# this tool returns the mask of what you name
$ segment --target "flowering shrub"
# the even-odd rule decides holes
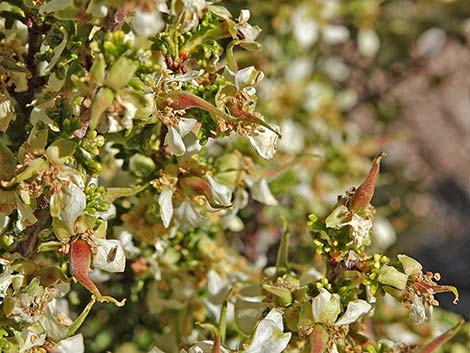
[[[0,197],[1,274],[0,279],[0,346],[4,352],[76,352],[113,350],[117,352],[244,352],[248,353],[307,352],[431,352],[454,335],[463,322],[447,323],[446,331],[427,343],[419,342],[419,347],[392,339],[388,333],[387,310],[399,303],[410,311],[415,324],[429,320],[434,306],[439,305],[433,294],[451,291],[459,299],[455,287],[437,284],[440,274],[424,272],[418,261],[403,254],[392,260],[381,253],[372,232],[375,210],[371,203],[383,154],[378,154],[361,186],[349,189],[328,212],[328,195],[310,184],[333,183],[332,189],[346,188],[342,175],[358,175],[366,159],[349,149],[365,139],[340,122],[341,113],[356,103],[353,90],[334,91],[333,81],[344,82],[348,73],[344,63],[325,49],[321,65],[325,77],[308,77],[312,69],[302,57],[285,73],[271,68],[270,79],[263,81],[263,57],[258,57],[260,27],[250,23],[250,11],[243,9],[235,17],[226,7],[200,0],[124,2],[51,0],[1,2]],[[286,43],[294,41],[294,51],[323,44],[334,46],[346,42],[351,34],[346,26],[335,24],[338,3],[322,6],[320,1],[311,9],[305,4],[286,10],[292,22]],[[357,30],[358,49],[363,56],[373,58],[380,48],[380,39],[369,23]],[[265,254],[281,238],[274,264]],[[282,55],[272,39],[271,56]],[[297,248],[289,261],[289,246]]]

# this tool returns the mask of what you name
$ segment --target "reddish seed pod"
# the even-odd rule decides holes
[[[80,283],[99,299],[102,296],[99,290],[96,286],[91,280],[88,275],[90,269],[91,257],[91,252],[90,247],[87,242],[81,239],[76,239],[71,245],[70,255],[71,269],[71,273],[77,280]]]
[[[380,168],[380,162],[382,158],[386,156],[386,152],[381,152],[374,160],[371,168],[366,178],[362,184],[358,188],[355,192],[350,203],[350,209],[357,212],[364,211],[370,203],[373,197],[377,178]]]

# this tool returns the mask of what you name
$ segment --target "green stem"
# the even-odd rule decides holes
[[[288,224],[284,216],[282,214],[282,220],[284,224],[284,231],[279,247],[277,255],[276,264],[276,273],[278,274],[285,273],[288,269],[288,257],[289,237],[290,237]]]

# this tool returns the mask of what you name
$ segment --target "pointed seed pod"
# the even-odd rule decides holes
[[[90,267],[91,259],[91,251],[89,246],[84,240],[78,239],[71,243],[70,255],[71,265],[71,273],[77,280],[80,283],[86,288],[94,295],[98,298],[102,296],[99,290],[96,286],[91,280],[88,275]]]
[[[313,329],[312,333],[310,334],[309,339],[311,347],[311,349],[310,353],[324,353],[327,351],[328,343],[330,338],[328,333],[326,329],[323,325],[319,324],[316,324]]]
[[[95,284],[89,277],[89,273],[91,261],[91,249],[87,242],[81,239],[76,239],[71,245],[70,253],[71,271],[72,275],[86,288],[95,296],[98,301],[103,302],[111,302],[118,306],[124,306],[126,299],[124,299],[120,302],[111,296],[103,296]]]
[[[371,168],[366,178],[362,184],[358,188],[355,192],[353,196],[349,206],[350,210],[358,212],[363,211],[370,203],[373,197],[374,193],[377,176],[379,172],[381,159],[386,156],[386,152],[382,152],[376,157],[375,157]]]
[[[196,176],[187,176],[180,179],[179,183],[183,194],[188,197],[200,195],[204,196],[212,208],[226,208],[227,206],[222,205],[218,204],[214,198],[211,187],[208,181],[200,177]]]

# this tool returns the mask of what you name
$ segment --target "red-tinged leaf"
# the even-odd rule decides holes
[[[71,245],[70,255],[71,263],[71,273],[77,280],[80,283],[86,288],[95,296],[98,301],[103,302],[111,302],[118,306],[123,306],[126,300],[125,299],[120,302],[114,298],[109,296],[103,296],[99,290],[89,277],[89,273],[91,260],[91,251],[90,247],[87,242],[81,239],[76,239]]]
[[[351,201],[350,205],[350,209],[354,211],[359,212],[365,209],[370,203],[373,197],[377,178],[380,168],[380,162],[382,158],[386,156],[386,152],[381,152],[374,160],[372,166],[366,178],[362,184],[358,188],[355,192]]]
[[[310,353],[324,353],[326,352],[329,340],[329,335],[326,329],[323,325],[319,324],[316,324],[313,329],[312,333],[310,334],[309,339],[311,345],[311,349]]]
[[[445,332],[441,335],[433,339],[433,340],[422,347],[413,352],[414,353],[431,353],[433,352],[443,344],[453,337],[458,331],[463,324],[465,320],[461,320],[461,321],[447,331]]]

